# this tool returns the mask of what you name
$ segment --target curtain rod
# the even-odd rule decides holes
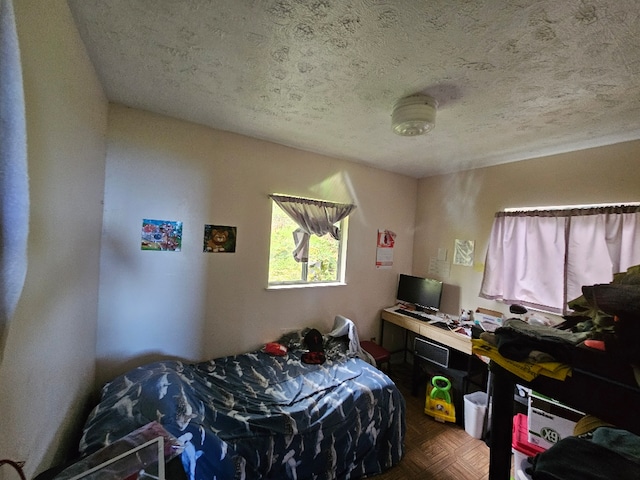
[[[548,210],[569,210],[574,209],[589,208],[612,207],[640,206],[640,202],[626,202],[622,203],[611,203],[593,204],[575,205],[553,206],[522,207],[512,207],[503,209],[503,212],[516,212],[525,211]]]

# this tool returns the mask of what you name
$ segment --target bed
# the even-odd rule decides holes
[[[320,364],[305,363],[302,359],[306,351],[301,339],[305,332],[301,331],[278,341],[289,348],[284,356],[268,353],[264,349],[192,364],[176,361],[159,361],[136,368],[118,377],[103,387],[101,400],[91,413],[84,427],[79,451],[85,457],[150,422],[159,422],[182,446],[180,457],[188,480],[237,479],[356,479],[378,474],[397,464],[404,454],[405,402],[398,389],[388,376],[363,359],[352,322],[337,316],[335,329],[324,337],[326,360]]]

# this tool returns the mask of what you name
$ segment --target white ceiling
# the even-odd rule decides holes
[[[69,0],[71,11],[110,101],[206,125],[417,177],[491,165],[640,138],[640,0],[433,0]],[[391,132],[391,113],[395,100],[414,93],[430,93],[439,103],[435,130],[421,137],[400,137]]]

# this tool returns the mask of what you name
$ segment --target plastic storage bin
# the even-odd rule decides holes
[[[483,391],[479,391],[464,395],[464,419],[465,431],[474,438],[481,439],[483,434],[483,427],[485,414],[487,406],[487,393]]]
[[[514,470],[514,478],[517,480],[527,480],[531,478],[525,471],[528,464],[527,458],[533,456],[546,450],[545,448],[532,444],[528,440],[528,417],[524,414],[518,414],[513,418],[512,437],[512,451],[514,456],[513,460]]]

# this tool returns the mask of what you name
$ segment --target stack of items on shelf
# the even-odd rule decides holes
[[[597,374],[621,384],[636,387],[640,382],[640,266],[630,268],[625,274],[615,274],[612,284],[601,284],[583,287],[583,296],[568,304],[575,312],[566,318],[567,322],[559,329],[534,328],[517,323],[515,319],[505,321],[504,327],[496,330],[492,346],[503,362],[518,363],[510,370],[524,378],[519,372],[531,373],[518,365],[532,361],[532,355],[547,354],[565,365],[569,370],[573,368]],[[521,417],[514,418],[512,446],[514,454],[514,479],[519,480],[628,480],[640,478],[640,436],[569,408],[533,393],[529,401],[527,437],[525,441],[522,426],[525,420]],[[526,358],[520,358],[530,347],[531,351]],[[612,410],[621,407],[612,403]]]
[[[587,415],[577,422],[572,435],[564,437],[547,449],[533,444],[523,439],[522,427],[524,414],[520,417],[514,419],[514,436],[513,443],[515,480],[611,480],[638,480],[640,471],[640,437],[627,431],[602,422],[591,416]],[[520,430],[515,431],[517,424]]]
[[[575,352],[573,363],[576,368],[583,368],[627,384],[640,385],[640,266],[633,266],[623,273],[616,273],[611,284],[599,284],[582,287],[583,295],[568,304],[573,311],[572,315],[565,317],[572,330],[586,332],[589,338]]]
[[[515,318],[508,318],[492,332],[484,331],[473,337],[473,353],[488,357],[506,369],[528,381],[541,374],[561,380],[565,379],[572,367],[579,368],[634,386],[640,385],[640,266],[633,266],[623,273],[615,274],[611,284],[599,284],[582,287],[583,295],[567,304],[574,312],[564,317],[564,323],[555,326]],[[482,314],[476,313],[474,317],[485,318]]]
[[[474,354],[487,357],[502,367],[527,381],[531,381],[539,375],[543,375],[560,380],[564,380],[571,370],[570,363],[572,349],[586,338],[586,334],[578,334],[545,326],[531,325],[519,319],[507,319],[503,325],[494,332],[482,332],[478,338],[472,340],[472,349]]]
[[[563,439],[573,436],[576,426],[584,417],[584,413],[576,410],[557,401],[542,395],[534,391],[528,391],[528,405],[527,414],[520,413],[513,418],[512,441],[512,449],[514,456],[514,480],[527,480],[533,478],[526,473],[530,466],[529,457],[533,457],[551,448]]]

